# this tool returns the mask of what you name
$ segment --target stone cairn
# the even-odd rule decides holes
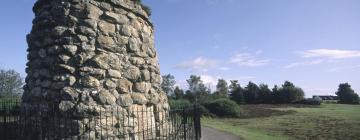
[[[163,123],[167,116],[165,112],[169,110],[166,94],[160,88],[161,80],[153,36],[154,30],[148,14],[138,0],[38,0],[35,4],[33,9],[35,16],[31,33],[27,36],[28,48],[28,56],[26,84],[22,101],[22,108],[35,108],[44,115],[48,112],[56,112],[67,116],[71,123],[71,127],[79,127],[75,129],[65,129],[60,131],[72,131],[67,133],[68,139],[103,139],[103,137],[110,139],[150,139],[161,136],[163,126],[157,126]],[[135,134],[150,127],[155,127],[146,137]],[[48,139],[57,139],[60,132],[54,132]],[[42,124],[53,123],[42,118]],[[136,111],[146,112],[140,114]]]

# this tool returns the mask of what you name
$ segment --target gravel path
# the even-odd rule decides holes
[[[236,136],[235,135],[224,132],[219,131],[212,128],[206,127],[202,127],[202,136],[201,140],[242,140]]]

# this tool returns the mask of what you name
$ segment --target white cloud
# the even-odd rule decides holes
[[[354,50],[340,50],[322,49],[312,49],[314,50],[309,50],[302,52],[303,57],[308,58],[325,58],[336,59],[353,58],[360,58],[360,51]]]
[[[201,57],[198,57],[193,60],[189,61],[185,61],[175,66],[175,68],[191,70],[197,70],[204,71],[208,71],[208,69],[212,68],[217,66],[218,62],[215,60],[205,58]]]
[[[319,64],[324,63],[332,63],[340,61],[340,59],[353,58],[360,58],[360,51],[354,50],[345,50],[327,49],[311,49],[313,50],[308,50],[300,52],[303,58],[307,58],[311,60],[296,62],[292,63],[285,66],[283,67],[287,69],[302,66],[310,66]],[[330,70],[328,71],[337,71],[338,68],[334,68]]]
[[[219,78],[220,80],[220,77],[217,77],[209,75],[200,75],[201,79],[206,86],[208,86],[212,89],[215,87],[218,81]]]
[[[237,54],[230,59],[230,63],[232,63],[236,64],[240,66],[253,67],[266,65],[271,61],[268,59],[264,59],[256,58],[256,55],[254,55],[247,53],[239,53]]]
[[[283,67],[287,69],[301,66],[309,66],[319,64],[325,61],[323,59],[319,59],[319,60],[306,61],[302,62],[295,62],[285,66]]]

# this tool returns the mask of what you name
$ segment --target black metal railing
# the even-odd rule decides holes
[[[40,105],[34,105],[30,107],[24,105],[18,100],[10,100],[0,101],[0,140],[41,140],[52,139],[57,140],[68,139],[75,140],[90,139],[113,140],[196,140],[200,140],[201,136],[200,112],[198,106],[194,105],[189,107],[178,109],[167,110],[155,108],[138,108],[126,109],[114,107],[108,108],[101,106],[93,106],[86,108],[86,114],[78,114],[84,112],[61,112],[48,106]]]

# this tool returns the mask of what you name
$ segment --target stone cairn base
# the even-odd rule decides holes
[[[111,140],[144,140],[163,139],[167,139],[177,134],[179,130],[173,127],[173,123],[177,123],[180,127],[182,119],[179,115],[177,120],[170,120],[171,112],[167,111],[160,111],[161,109],[154,107],[149,107],[145,105],[138,105],[130,107],[129,110],[123,108],[111,106],[100,107],[96,106],[90,107],[86,107],[86,112],[92,115],[90,117],[83,114],[76,114],[79,112],[65,113],[52,111],[53,109],[46,106],[38,106],[31,108],[30,109],[28,104],[26,109],[23,107],[24,112],[21,114],[27,114],[20,117],[21,131],[21,135],[20,139],[24,140],[43,139],[55,140],[59,139],[82,140],[96,140],[100,139]],[[75,116],[86,116],[86,118],[78,118]]]
[[[28,56],[26,84],[24,90],[22,109],[29,110],[27,120],[32,123],[37,122],[32,127],[42,127],[46,124],[55,128],[59,126],[58,131],[49,129],[46,133],[42,132],[38,135],[49,135],[47,139],[55,139],[62,133],[66,133],[70,139],[96,139],[126,137],[130,139],[151,139],[165,134],[160,127],[171,127],[165,125],[169,108],[166,95],[160,88],[161,81],[157,55],[154,46],[153,26],[149,19],[148,13],[144,9],[139,0],[38,0],[33,9],[35,16],[31,33],[27,36],[28,46]],[[155,132],[150,135],[139,134],[145,130]]]

